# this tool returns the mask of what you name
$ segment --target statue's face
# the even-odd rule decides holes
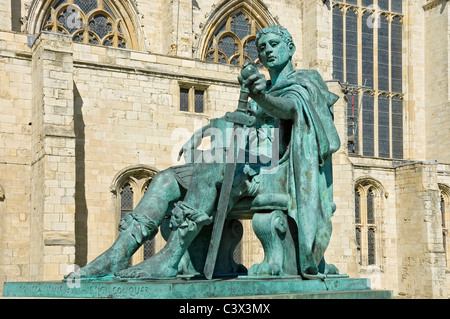
[[[295,49],[293,46],[289,47],[287,43],[278,35],[273,33],[269,33],[261,36],[257,44],[257,48],[259,55],[260,62],[266,67],[270,70],[282,70],[291,59]]]

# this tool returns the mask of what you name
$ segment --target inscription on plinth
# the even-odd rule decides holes
[[[201,280],[162,280],[131,282],[114,281],[80,282],[73,283],[69,282],[8,282],[4,284],[4,297],[39,297],[62,298],[111,298],[134,299],[168,299],[201,298],[230,297],[272,295],[283,294],[328,293],[370,291],[370,281],[366,279],[338,279],[312,280],[290,279],[264,280],[246,280],[236,279],[211,281]],[[393,293],[386,291],[385,298],[390,298]]]

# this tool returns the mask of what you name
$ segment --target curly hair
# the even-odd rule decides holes
[[[287,45],[294,45],[294,43],[291,35],[287,29],[280,25],[271,25],[267,27],[266,27],[259,31],[257,35],[256,36],[256,42],[257,44],[261,36],[266,35],[271,33],[274,34],[278,35],[285,41]]]

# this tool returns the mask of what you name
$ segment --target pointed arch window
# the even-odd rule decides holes
[[[121,171],[117,174],[111,187],[111,191],[114,195],[117,201],[116,206],[118,217],[117,221],[119,222],[127,214],[133,211],[144,195],[154,176],[156,175],[157,171],[149,167],[138,165],[132,166]],[[132,257],[131,264],[136,264],[150,257],[155,254],[159,239],[153,238],[152,240],[146,241],[143,245]]]
[[[206,51],[204,55],[204,60],[209,61],[235,65],[243,65],[244,62],[249,61],[255,62],[258,58],[258,56],[255,43],[256,35],[262,27],[249,13],[241,9],[230,14],[221,24],[216,30],[208,42]]]
[[[200,59],[208,61],[234,65],[243,65],[246,61],[250,61],[258,63],[258,56],[255,43],[257,33],[263,28],[276,23],[263,4],[256,0],[250,2],[238,0],[232,0],[228,1],[224,1],[216,10],[205,28],[208,32],[201,41],[202,46]]]
[[[133,210],[137,204],[143,196],[151,180],[146,175],[145,177],[141,176],[142,177],[130,177],[128,181],[124,185],[121,189],[120,196],[120,205],[121,209],[120,214],[121,218],[125,217],[125,215],[133,211]],[[153,240],[146,241],[143,246],[133,257],[131,261],[132,264],[136,264],[154,255],[155,251],[155,239],[151,239]]]
[[[377,222],[381,207],[381,190],[373,184],[366,180],[359,183],[358,182],[355,188],[355,236],[358,252],[358,258],[360,265],[364,266],[377,265],[378,255],[377,251],[380,251],[379,242],[379,226]]]
[[[450,189],[447,185],[439,184],[440,195],[440,202],[439,204],[442,221],[441,224],[442,228],[443,242],[443,246],[445,253],[446,264],[448,270],[450,267],[450,254],[449,250],[450,246],[449,230],[450,220]]]
[[[129,27],[115,6],[115,2],[104,0],[58,0],[49,2],[52,3],[47,7],[42,28],[43,31],[66,34],[71,36],[75,42],[116,47],[121,48],[132,48],[131,33]]]

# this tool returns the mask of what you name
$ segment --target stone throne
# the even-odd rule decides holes
[[[214,270],[214,276],[219,277],[246,275],[250,277],[279,276],[299,276],[297,228],[294,220],[288,216],[288,209],[291,199],[288,189],[288,161],[284,161],[270,171],[254,177],[252,183],[259,186],[255,196],[244,197],[232,205],[228,212]],[[202,276],[212,232],[212,224],[204,227],[188,249],[179,265],[179,276]],[[264,258],[262,262],[254,265],[248,269],[244,266],[235,262],[234,257],[234,252],[243,235],[243,226],[239,220],[251,219],[253,230],[260,241],[264,251]],[[170,216],[167,217],[161,226],[162,235],[166,241],[170,234],[169,223]]]

